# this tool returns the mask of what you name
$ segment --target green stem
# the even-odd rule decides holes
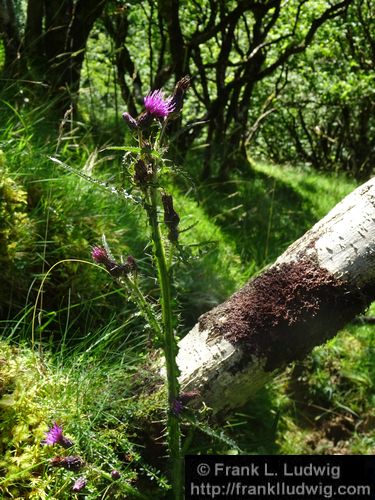
[[[151,305],[147,300],[140,289],[136,281],[134,281],[128,277],[125,277],[125,281],[127,288],[132,292],[134,302],[136,303],[144,317],[148,323],[154,331],[158,340],[162,339],[163,332],[155,315]]]
[[[168,397],[168,415],[167,420],[168,438],[168,442],[171,460],[171,475],[174,498],[178,500],[182,498],[182,464],[181,449],[180,426],[179,417],[173,413],[171,406],[179,395],[179,385],[178,378],[179,372],[176,361],[177,349],[177,344],[175,339],[173,330],[172,307],[170,279],[166,256],[157,215],[158,204],[157,199],[156,172],[154,182],[149,188],[149,202],[146,206],[152,233],[152,238],[154,245],[154,253],[157,265],[158,275],[160,287],[164,341],[164,351],[167,375]]]

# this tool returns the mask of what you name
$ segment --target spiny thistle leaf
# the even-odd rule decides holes
[[[57,164],[61,167],[78,176],[86,180],[87,181],[99,186],[112,193],[129,200],[137,204],[141,204],[142,202],[140,198],[132,195],[122,188],[117,188],[107,183],[91,177],[77,170],[58,159],[54,157],[49,156],[48,158],[52,161]]]

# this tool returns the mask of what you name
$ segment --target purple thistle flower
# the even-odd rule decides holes
[[[136,273],[137,269],[137,265],[135,260],[132,256],[128,256],[125,264],[118,263],[110,258],[106,249],[102,247],[96,246],[92,248],[91,255],[93,260],[98,264],[104,264],[107,270],[113,277],[117,278],[122,275],[126,275],[130,273]]]
[[[146,109],[148,113],[158,118],[164,118],[168,116],[173,111],[175,106],[171,97],[167,98],[164,97],[164,93],[160,90],[156,90],[149,93],[144,99],[144,104]]]
[[[100,263],[106,264],[110,260],[107,251],[102,247],[94,246],[92,249],[91,254],[92,258],[95,262],[99,264]]]
[[[73,446],[74,443],[63,435],[62,427],[61,427],[55,422],[51,429],[46,433],[46,438],[42,442],[42,444],[50,445],[59,444],[65,448],[69,448],[69,447]]]
[[[51,429],[50,429],[46,434],[45,444],[52,445],[59,443],[63,435],[62,427],[58,426],[59,425],[55,422]]]
[[[74,492],[78,492],[85,488],[87,484],[87,479],[83,477],[79,477],[75,482],[72,488],[73,493]]]

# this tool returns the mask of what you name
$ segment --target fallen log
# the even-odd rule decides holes
[[[213,409],[214,413],[227,411],[245,404],[257,389],[272,378],[275,372],[294,360],[304,358],[314,346],[321,344],[333,336],[351,320],[366,309],[375,298],[375,177],[350,194],[310,230],[286,250],[269,269],[253,279],[223,303],[201,316],[192,330],[180,341],[177,362],[181,372],[180,380],[182,391],[199,391],[200,399]]]

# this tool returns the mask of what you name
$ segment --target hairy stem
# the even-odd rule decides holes
[[[171,471],[172,485],[175,499],[178,500],[182,498],[182,464],[181,449],[180,426],[179,418],[172,410],[172,405],[179,395],[179,385],[178,378],[179,372],[176,361],[177,349],[177,344],[175,339],[173,330],[172,307],[170,277],[166,256],[157,215],[158,206],[156,180],[156,171],[154,177],[154,181],[149,188],[149,202],[147,205],[147,211],[152,234],[152,238],[154,246],[154,254],[157,266],[160,287],[164,344],[164,351],[167,375],[168,397],[168,414],[167,418],[168,442],[171,460]]]
[[[134,301],[137,305],[139,307],[140,311],[154,332],[158,340],[161,340],[163,333],[151,305],[147,300],[140,289],[137,282],[133,280],[126,276],[124,281],[131,293]]]

